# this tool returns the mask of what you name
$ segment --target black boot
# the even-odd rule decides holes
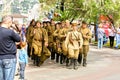
[[[53,49],[51,49],[51,60],[54,60],[55,58],[55,51],[54,53]]]
[[[32,59],[33,57],[33,63],[35,67],[37,64],[37,57],[38,56],[34,55],[33,55]]]
[[[82,54],[80,53],[78,57],[78,62],[80,66],[82,62]]]
[[[56,53],[56,63],[59,63],[59,53]]]
[[[40,61],[41,63],[40,56],[37,56],[37,65],[36,66],[40,67]]]
[[[68,69],[72,69],[73,67],[73,60],[74,59],[70,58],[70,63],[68,67]]]
[[[74,59],[74,69],[77,70],[78,68],[77,63],[77,59]]]
[[[63,56],[63,63],[67,63],[66,62],[67,57],[64,55]]]
[[[69,65],[69,58],[67,58],[66,61],[66,67],[70,66]]]
[[[60,64],[63,64],[63,53],[61,53],[60,58]]]
[[[87,66],[86,59],[83,59],[83,66],[86,67]]]

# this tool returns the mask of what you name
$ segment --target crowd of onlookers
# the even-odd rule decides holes
[[[98,26],[97,32],[98,38],[98,49],[101,49],[104,44],[108,42],[109,42],[110,49],[111,48],[113,48],[118,49],[120,44],[120,40],[119,42],[120,36],[120,28],[119,26],[117,30],[112,23],[106,21],[106,22],[105,21],[103,25],[103,23],[100,23]],[[105,23],[106,23],[108,25],[105,25]],[[115,41],[115,40],[116,40],[117,41]],[[115,43],[116,42],[116,45]]]

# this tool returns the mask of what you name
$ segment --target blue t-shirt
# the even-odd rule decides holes
[[[24,49],[19,49],[18,52],[19,56],[18,54],[19,58],[19,62],[21,62],[27,64],[28,62],[28,58],[27,51],[23,48]]]
[[[98,39],[103,38],[105,32],[104,31],[102,28],[98,28],[97,31],[98,35]]]
[[[20,42],[20,36],[12,30],[8,29],[9,28],[0,27],[0,59],[9,59],[16,58],[16,54],[17,48],[15,42]]]

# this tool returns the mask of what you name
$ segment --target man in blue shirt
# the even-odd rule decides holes
[[[2,18],[2,22],[0,28],[0,80],[14,80],[15,71],[16,67],[16,52],[17,50],[15,42],[20,42],[20,36],[12,30],[9,29],[12,24],[12,17],[10,16],[5,16]]]

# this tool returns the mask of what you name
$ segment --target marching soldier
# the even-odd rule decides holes
[[[43,28],[46,29],[47,29],[47,24],[44,20],[43,24]]]
[[[43,35],[42,46],[42,50],[40,60],[41,58],[40,63],[40,65],[44,63],[44,61],[50,57],[51,55],[51,53],[47,47],[48,47],[48,34],[46,30],[46,29],[39,27],[42,29]]]
[[[56,23],[55,28],[56,29],[53,34],[54,38],[53,37],[54,40],[53,45],[54,43],[54,48],[56,55],[56,61],[58,64],[59,60],[59,57],[62,51],[61,52],[61,47],[59,35],[60,30],[61,26],[61,23]]]
[[[32,37],[30,37],[30,34],[33,29],[35,24],[35,20],[33,19],[30,23],[30,24],[26,30],[26,37],[28,45],[27,49],[28,55],[30,58],[30,54],[31,50],[30,52],[32,43]]]
[[[53,19],[51,19],[50,22],[51,22],[51,26],[55,32],[55,23]]]
[[[87,60],[87,56],[89,49],[89,39],[91,39],[92,35],[91,31],[90,30],[87,26],[87,24],[84,20],[82,23],[82,25],[79,29],[79,33],[80,31],[82,33],[83,41],[83,46],[81,50],[80,51],[80,55],[83,54],[83,57],[83,59],[82,57],[83,60],[83,66],[86,67],[87,63],[86,64]],[[81,65],[82,60],[81,59],[78,60],[78,61]],[[79,58],[81,58],[82,56],[80,57]]]
[[[35,26],[33,30],[31,32],[30,37],[32,37],[32,49],[31,47],[32,51],[31,49],[31,55],[35,56],[34,57],[34,64],[38,66],[40,66],[41,62],[40,64],[41,58],[41,57],[43,49],[43,45],[47,46],[48,44],[48,40],[47,36],[45,36],[44,32],[43,34],[43,29],[41,28],[41,24],[38,20],[35,24]],[[32,52],[33,52],[33,53],[32,54]]]
[[[53,49],[53,36],[54,30],[52,26],[51,28],[51,24],[48,20],[47,25],[47,27],[45,29],[47,30],[48,36],[48,45],[49,43],[48,48],[50,50],[51,54],[51,60],[54,60],[55,58],[55,53]]]
[[[68,57],[70,60],[70,66],[69,64],[68,68],[73,69],[71,68],[78,69],[77,65],[77,61],[79,53],[79,49],[83,48],[82,47],[83,41],[81,33],[77,31],[77,22],[73,21],[72,26],[72,31],[68,32],[65,42],[65,47],[68,48]]]
[[[62,53],[60,57],[60,62],[62,65],[63,61],[64,63],[67,56],[67,49],[66,49],[64,44],[66,43],[64,43],[67,35],[70,30],[70,23],[67,19],[65,23],[63,21],[62,24],[62,28],[59,33],[59,36],[61,40],[59,41],[61,41],[62,49]],[[68,64],[68,60],[66,60],[66,67]]]

